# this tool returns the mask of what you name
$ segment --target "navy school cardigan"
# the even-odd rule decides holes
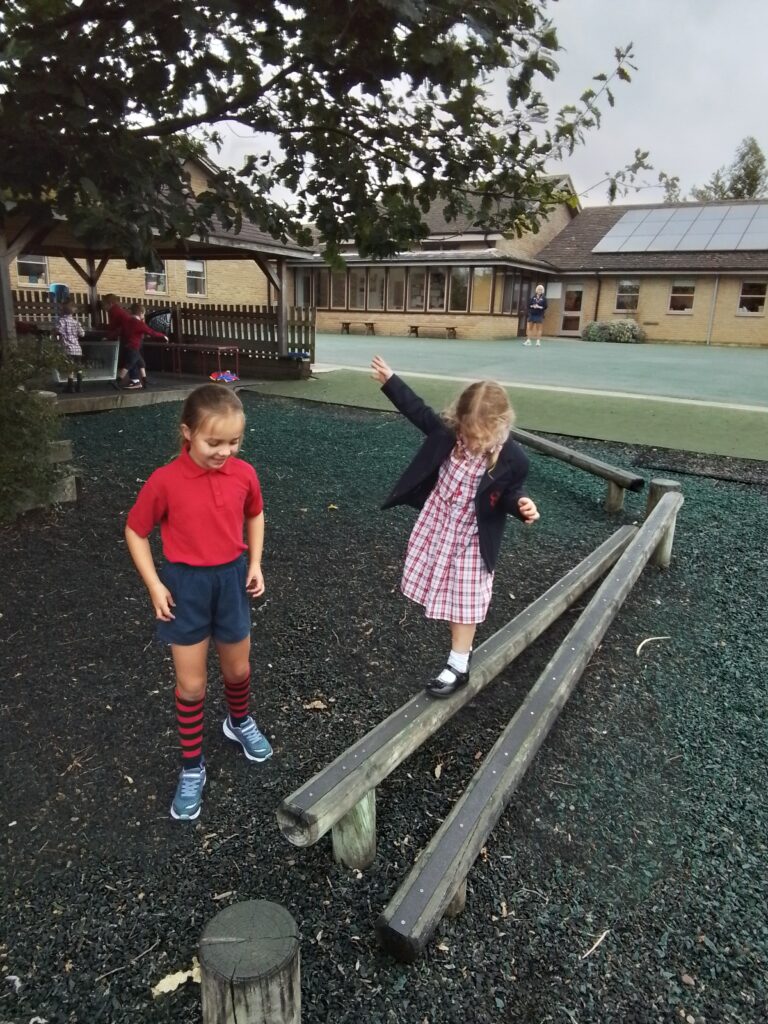
[[[421,510],[437,481],[440,467],[456,445],[456,433],[401,379],[394,374],[382,387],[383,392],[398,410],[426,435],[415,457],[395,485],[381,508],[385,509],[400,505],[409,505]],[[526,496],[524,484],[528,471],[529,460],[520,445],[508,438],[502,448],[495,466],[481,477],[475,498],[480,553],[489,571],[493,571],[497,562],[507,514],[515,515],[522,520],[518,507],[519,498]]]

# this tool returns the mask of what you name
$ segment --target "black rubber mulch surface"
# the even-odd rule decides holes
[[[249,396],[247,455],[259,469],[267,500],[266,596],[254,611],[257,719],[275,743],[274,759],[251,767],[221,736],[222,695],[214,673],[207,710],[208,785],[202,815],[194,825],[174,823],[167,814],[178,768],[169,660],[153,642],[149,604],[122,542],[122,520],[143,478],[173,452],[177,404],[67,419],[85,482],[80,504],[29,516],[2,534],[2,793],[4,909],[0,934],[0,1022],[200,1022],[199,987],[191,982],[154,1000],[150,988],[167,975],[190,968],[202,928],[221,907],[246,898],[267,898],[287,906],[301,928],[304,1021],[436,1024],[499,1022],[750,1024],[766,1020],[768,812],[766,808],[765,481],[743,484],[686,475],[672,569],[643,574],[470,875],[467,910],[440,930],[422,962],[407,968],[378,951],[373,922],[516,708],[577,613],[567,617],[378,790],[378,858],[363,877],[333,865],[329,839],[306,851],[288,846],[277,829],[273,812],[282,798],[415,692],[445,656],[445,627],[427,622],[397,592],[411,512],[378,512],[378,503],[419,440],[412,428],[394,416]],[[535,455],[529,485],[544,518],[533,530],[510,524],[490,615],[479,638],[486,638],[618,526],[642,516],[644,496],[628,495],[626,512],[610,519],[602,510],[602,482]],[[608,459],[669,467],[671,453],[584,442],[582,448]],[[730,460],[707,460],[723,476]]]

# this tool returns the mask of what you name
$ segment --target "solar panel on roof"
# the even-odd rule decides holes
[[[593,248],[591,252],[701,251],[745,249],[768,250],[768,204],[743,203],[739,204],[719,204],[715,206],[670,208],[661,207],[629,211],[620,218]]]

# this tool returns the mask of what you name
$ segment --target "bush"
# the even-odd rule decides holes
[[[0,436],[4,439],[0,448],[0,522],[10,522],[22,507],[47,503],[59,474],[59,468],[49,462],[49,442],[57,437],[59,424],[56,403],[41,396],[32,383],[36,380],[50,380],[52,369],[62,366],[62,353],[50,348],[21,343],[17,349],[7,353],[0,369]]]
[[[582,331],[582,340],[598,342],[629,343],[640,343],[646,341],[646,334],[634,319],[622,319],[611,321],[593,321],[587,324]]]

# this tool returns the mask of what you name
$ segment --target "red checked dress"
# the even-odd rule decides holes
[[[437,483],[422,509],[409,539],[401,585],[402,593],[408,598],[424,606],[426,617],[464,624],[483,622],[486,616],[492,593],[493,573],[489,572],[480,553],[474,498],[487,464],[485,453],[476,456],[468,455],[460,460],[451,455],[441,466]]]

